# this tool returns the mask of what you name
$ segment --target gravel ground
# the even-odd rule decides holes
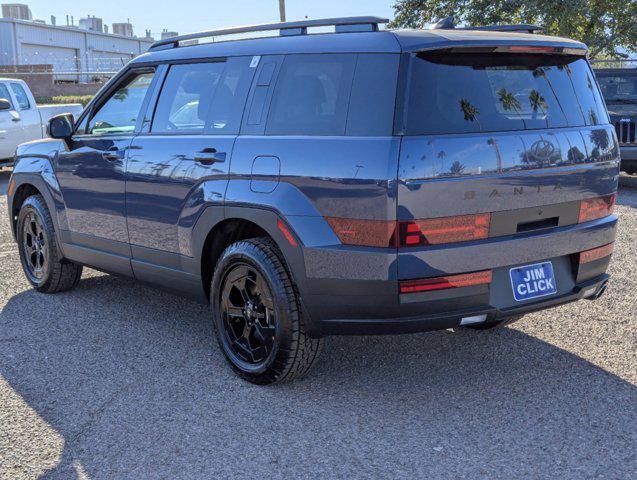
[[[0,479],[29,478],[65,479],[290,478],[512,478],[637,479],[637,345],[635,332],[637,308],[637,190],[624,189],[620,196],[621,229],[612,266],[614,280],[608,294],[598,302],[581,302],[530,316],[510,327],[490,332],[449,331],[397,337],[330,338],[319,366],[306,381],[270,388],[251,387],[231,374],[215,344],[206,308],[183,299],[89,270],[76,291],[49,297],[32,292],[23,277],[7,225],[4,197],[0,197]]]

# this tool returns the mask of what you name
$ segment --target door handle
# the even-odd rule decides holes
[[[195,153],[194,160],[205,165],[216,163],[222,163],[226,161],[226,152],[219,152],[213,148],[207,148],[203,150]]]
[[[112,147],[102,153],[102,156],[105,160],[110,161],[120,161],[124,159],[124,152],[120,150],[116,147]]]
[[[16,123],[21,121],[21,117],[13,117],[12,120],[13,122],[17,122]]]

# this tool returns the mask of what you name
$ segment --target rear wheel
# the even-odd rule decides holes
[[[39,195],[34,195],[25,200],[19,213],[17,225],[17,235],[20,258],[25,275],[34,288],[41,293],[56,293],[71,290],[79,283],[82,272],[82,266],[62,259],[57,245],[52,218],[43,197]]]
[[[269,238],[258,238],[238,242],[227,248],[218,260],[211,286],[211,303],[216,336],[222,351],[236,373],[249,382],[264,385],[296,379],[305,376],[316,361],[323,344],[322,339],[314,339],[307,335],[297,291],[284,264],[279,250]]]

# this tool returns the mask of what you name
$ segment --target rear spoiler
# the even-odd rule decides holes
[[[417,50],[417,53],[422,53],[434,51],[453,53],[510,53],[535,54],[558,55],[568,55],[585,57],[589,54],[587,47],[551,45],[538,45],[510,44],[505,45],[499,44],[495,44],[477,43],[473,42],[464,44],[460,43],[455,43],[451,45],[446,45],[434,46]]]

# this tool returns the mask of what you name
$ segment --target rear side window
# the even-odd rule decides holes
[[[31,107],[28,95],[22,86],[22,85],[15,83],[10,83],[11,87],[14,93],[19,106],[21,110],[27,110]]]
[[[414,59],[407,110],[407,133],[411,135],[468,133],[567,127],[603,124],[609,121],[589,64],[582,57],[567,56],[488,54],[469,53],[465,54],[450,54],[446,52],[434,52],[420,55]]]
[[[289,55],[285,60],[278,78],[268,118],[266,129],[266,135],[344,135],[346,131],[348,108],[357,55],[349,54],[319,54],[317,55]]]
[[[238,134],[245,101],[254,70],[249,68],[250,58],[239,57],[230,59],[226,62],[174,65],[170,68],[158,101],[151,130],[152,133],[172,134]]]

